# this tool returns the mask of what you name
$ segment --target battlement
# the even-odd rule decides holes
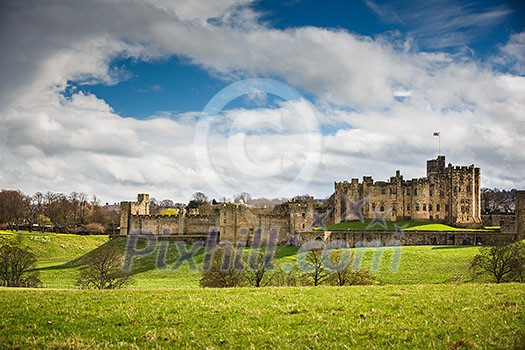
[[[387,181],[374,181],[371,176],[364,176],[361,185],[357,179],[352,179],[351,184],[347,181],[335,183],[335,191],[333,195],[334,209],[334,223],[355,218],[346,206],[348,202],[366,201],[370,204],[363,207],[363,215],[365,220],[373,220],[376,215],[387,215],[389,221],[403,220],[428,221],[434,220],[457,226],[472,226],[481,225],[480,200],[480,178],[481,170],[473,165],[465,166],[454,166],[450,163],[445,167],[445,156],[438,156],[437,159],[427,160],[427,176],[408,180],[404,180],[399,170]]]

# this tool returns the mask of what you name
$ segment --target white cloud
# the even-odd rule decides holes
[[[124,6],[115,6],[99,0],[96,5],[55,1],[33,5],[9,5],[2,22],[6,30],[0,32],[0,43],[6,54],[0,58],[0,72],[7,82],[0,87],[0,187],[14,187],[29,192],[51,190],[68,192],[76,190],[92,193],[111,200],[130,199],[138,192],[151,192],[154,196],[187,200],[193,191],[202,190],[213,196],[230,195],[230,189],[268,196],[291,196],[303,191],[323,197],[330,193],[333,181],[370,174],[379,180],[387,179],[398,167],[407,177],[424,176],[425,159],[435,156],[437,147],[432,131],[442,131],[443,149],[451,161],[461,164],[475,163],[483,168],[485,186],[524,187],[525,157],[521,151],[525,146],[525,77],[503,74],[467,56],[421,52],[382,37],[374,39],[342,31],[307,27],[288,30],[277,30],[256,24],[256,13],[246,7],[247,1],[195,2],[150,1],[152,5],[130,1]],[[211,72],[227,79],[248,76],[278,77],[317,96],[316,106],[306,101],[289,101],[274,109],[233,110],[223,116],[221,125],[210,137],[211,149],[193,144],[198,112],[179,115],[161,114],[146,120],[120,117],[107,103],[96,96],[76,92],[68,100],[61,95],[69,80],[98,81],[113,84],[123,77],[109,68],[110,59],[122,55],[150,61],[173,54],[182,55]],[[335,127],[334,131],[323,136],[319,163],[316,180],[311,183],[304,173],[295,185],[284,189],[308,162],[307,144],[314,135],[306,133],[300,117],[310,108],[315,108],[321,127]],[[513,36],[494,59],[497,65],[511,58],[515,73],[522,68],[523,33]],[[210,169],[201,169],[195,158],[195,152],[210,156],[221,181],[212,189],[205,180],[211,178]],[[273,165],[266,177],[249,175],[265,164]],[[249,98],[263,99],[263,95],[253,90]],[[239,157],[251,163],[249,168],[238,164]]]
[[[465,1],[461,2],[450,0],[446,1],[440,0],[417,1],[411,0],[400,1],[392,0],[384,2],[380,5],[371,0],[365,0],[366,5],[384,22],[397,24],[410,30],[410,34],[423,46],[427,48],[440,49],[465,45],[475,40],[492,28],[502,23],[514,10],[505,5],[481,9],[470,2]]]

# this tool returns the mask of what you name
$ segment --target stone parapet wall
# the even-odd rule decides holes
[[[299,246],[309,241],[316,240],[321,240],[327,242],[340,241],[345,242],[348,247],[368,246],[413,245],[482,245],[508,243],[518,240],[518,234],[506,234],[481,231],[407,231],[400,232],[390,231],[312,231],[310,232],[302,232],[296,234],[295,241]]]

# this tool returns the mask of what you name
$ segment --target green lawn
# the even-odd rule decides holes
[[[108,241],[108,236],[99,236],[93,235],[85,236],[68,234],[45,233],[21,231],[17,232],[9,231],[0,231],[0,243],[3,241],[13,241],[18,242],[23,246],[28,246],[37,256],[39,266],[48,266],[63,263],[87,253]]]
[[[109,241],[108,236],[84,236],[69,234],[64,234],[31,232],[21,231],[17,232],[7,231],[0,231],[0,242],[7,241],[17,242],[23,246],[29,247],[36,255],[38,260],[37,265],[40,270],[41,278],[45,287],[54,288],[73,288],[78,274],[78,268],[63,268],[61,265],[66,263],[71,260],[86,254]]]
[[[134,290],[106,291],[0,289],[0,348],[51,349],[117,348],[122,349],[155,348],[286,348],[293,349],[320,348],[399,349],[479,349],[483,348],[520,349],[525,348],[525,288],[517,284],[460,284],[450,285],[265,288],[259,289]]]
[[[371,269],[378,283],[383,284],[448,283],[455,281],[469,281],[469,263],[480,248],[469,246],[402,246],[400,247],[368,248],[352,249],[357,257],[362,256],[362,266]],[[155,267],[158,256],[158,249],[145,256],[136,257],[133,261],[133,287],[146,289],[167,288],[198,288],[201,276],[199,270],[191,269],[187,261],[177,268],[173,268],[179,257],[175,244],[169,243],[166,258],[166,267],[159,269]],[[61,266],[49,267],[42,271],[42,280],[50,287],[66,287],[74,284],[78,274],[78,268],[85,258],[81,257]],[[286,264],[295,264],[298,248],[294,247],[279,247],[275,258],[278,266]],[[121,238],[106,243],[118,249],[124,249],[126,244],[126,238]],[[195,256],[195,261],[198,268],[202,267],[203,251]],[[397,257],[398,263],[392,260]]]
[[[395,284],[448,283],[460,281],[470,281],[469,263],[480,248],[471,246],[403,246],[397,247],[353,249],[355,255],[362,258],[362,266],[372,270],[378,284]],[[75,288],[75,283],[79,273],[79,268],[90,252],[103,244],[112,246],[124,252],[127,242],[126,238],[110,240],[104,236],[86,236],[22,233],[21,238],[22,245],[30,246],[39,259],[38,264],[44,286],[48,288]],[[133,288],[147,289],[166,288],[198,288],[201,276],[199,270],[191,269],[187,261],[177,268],[173,268],[179,256],[176,244],[169,242],[164,268],[157,269],[158,249],[145,256],[138,256],[133,261]],[[297,247],[279,247],[275,256],[277,265],[295,264],[298,248]],[[202,265],[203,252],[202,250],[194,257],[198,268]],[[0,239],[16,239],[14,234],[0,233]]]
[[[394,231],[398,229],[421,231],[480,231],[477,229],[471,229],[459,228],[442,224],[437,224],[430,222],[402,221],[390,222],[392,221],[385,221],[386,227],[379,222],[365,221],[351,221],[347,222],[343,222],[328,226],[327,230],[335,231],[339,230],[344,231],[348,230],[363,231]]]

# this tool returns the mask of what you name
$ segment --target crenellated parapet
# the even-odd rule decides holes
[[[481,226],[480,196],[481,192],[480,183],[481,170],[473,165],[467,166],[445,166],[445,156],[439,156],[435,159],[427,161],[427,177],[404,180],[399,170],[387,181],[375,181],[369,176],[364,176],[361,183],[355,178],[350,181],[334,182],[333,222],[338,222],[357,219],[355,210],[351,210],[350,206],[361,202],[361,212],[364,220],[372,220],[379,216],[389,221],[405,220],[422,221],[437,221],[457,226],[474,227]]]

